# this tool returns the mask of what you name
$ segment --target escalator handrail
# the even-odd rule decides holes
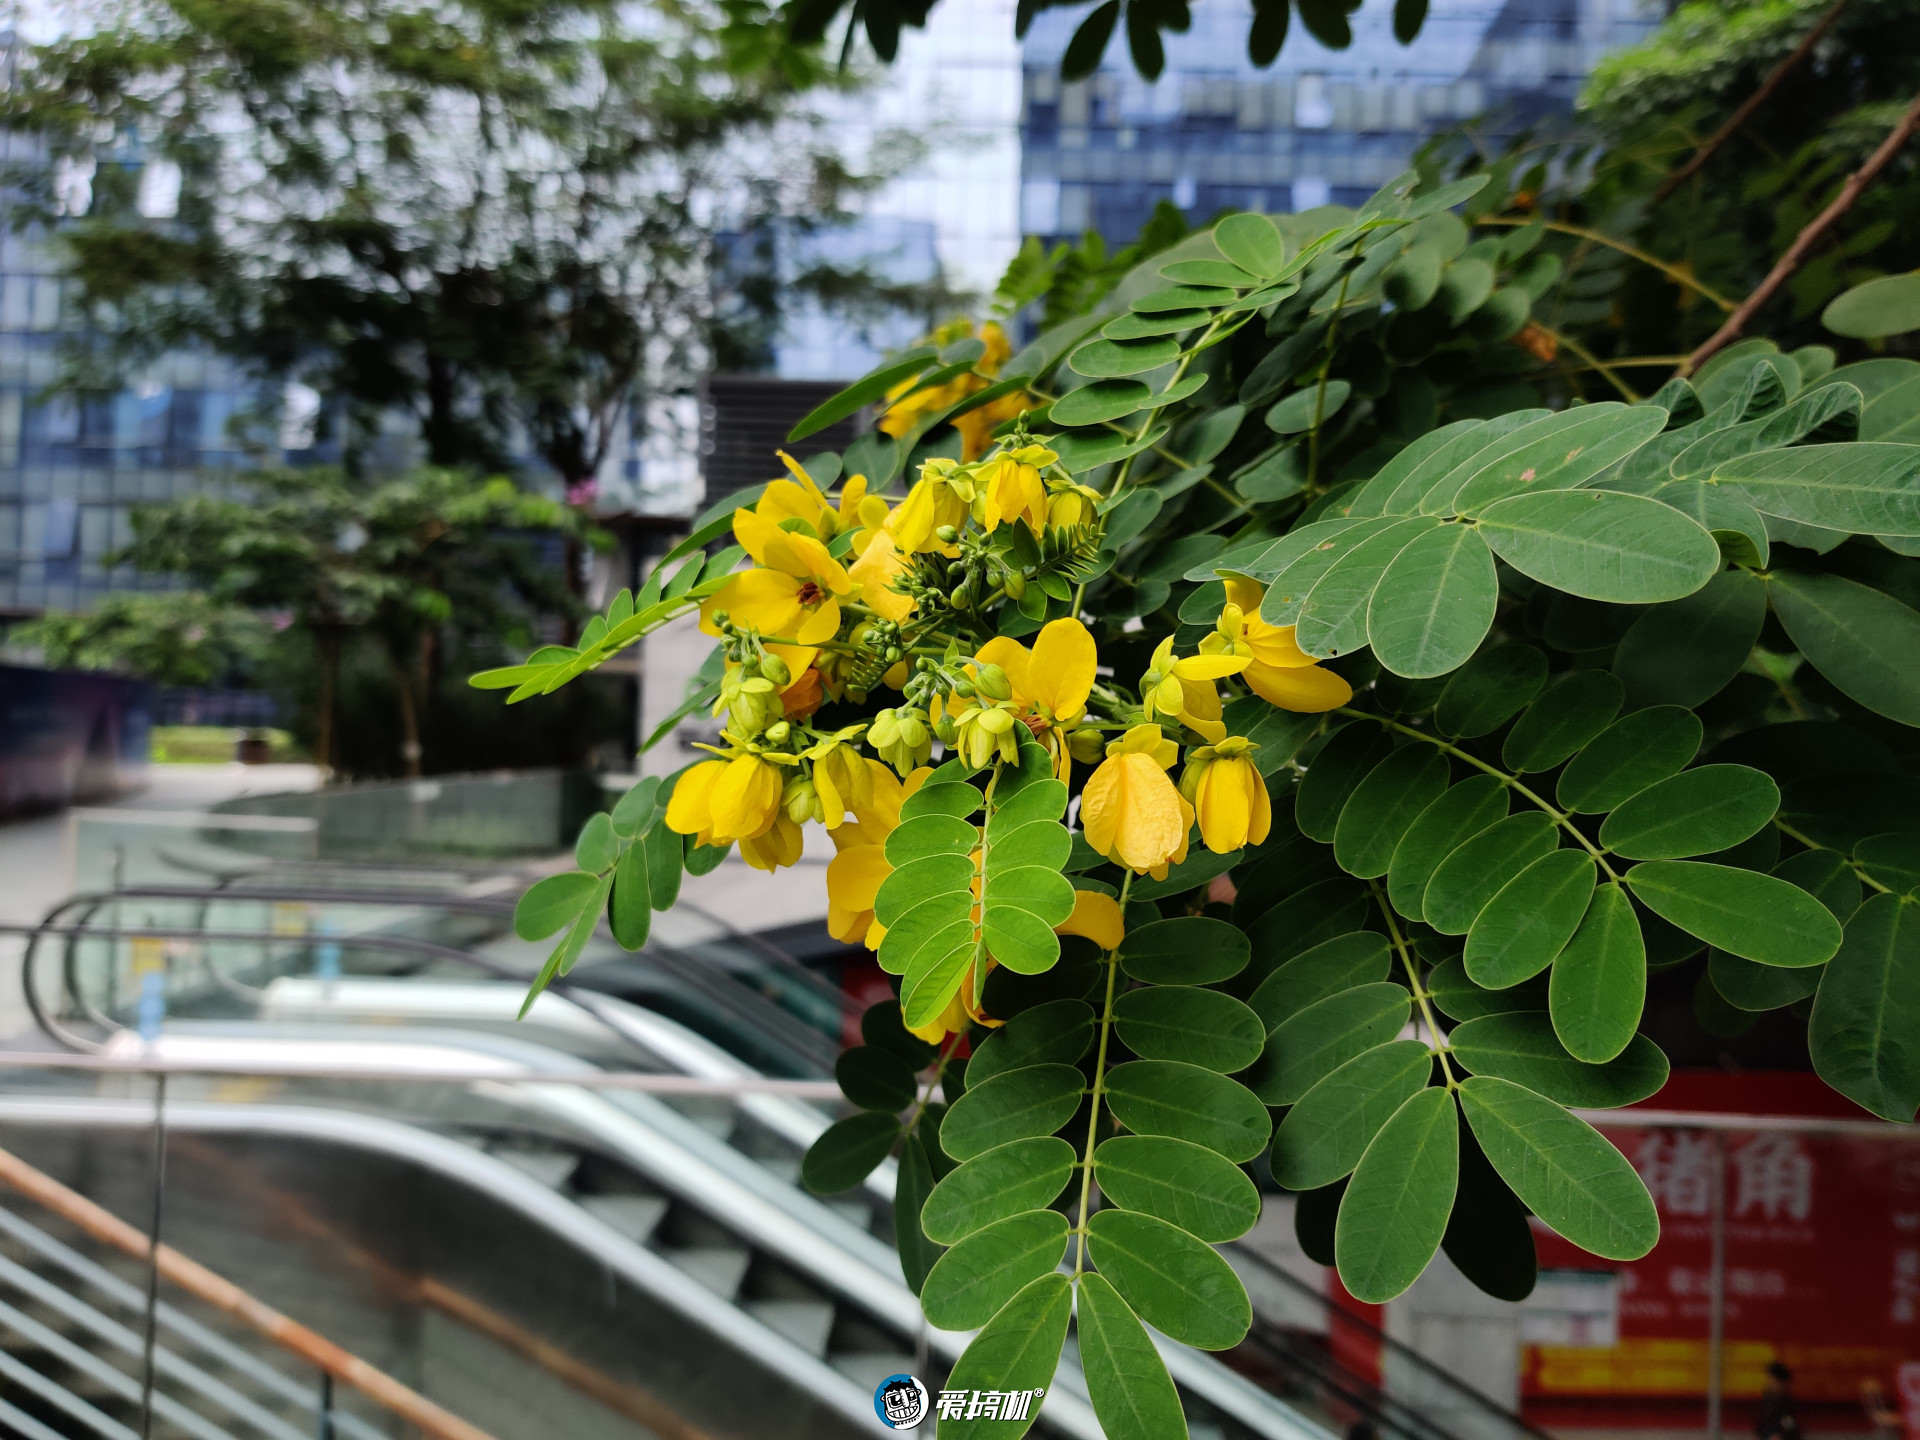
[[[1492,1413],[1501,1423],[1536,1440],[1554,1440],[1547,1433],[1385,1331],[1338,1305],[1332,1298],[1243,1243],[1231,1246],[1236,1260],[1245,1259],[1260,1269],[1264,1278],[1272,1278],[1299,1295],[1323,1307],[1328,1317],[1329,1330],[1336,1323],[1345,1325],[1371,1343],[1421,1372],[1425,1378],[1436,1381],[1480,1410]]]
[[[488,1433],[449,1412],[358,1357],[288,1317],[164,1243],[154,1246],[143,1232],[5,1150],[0,1150],[0,1180],[100,1241],[143,1263],[151,1263],[166,1280],[245,1324],[284,1349],[355,1389],[369,1400],[438,1440],[492,1440]],[[143,1122],[151,1119],[151,1108],[124,1102],[108,1103],[139,1111]]]

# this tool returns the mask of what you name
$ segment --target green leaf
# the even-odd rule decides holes
[[[977,787],[963,782],[948,781],[937,783],[925,784],[903,802],[899,814],[899,821],[904,822],[925,815],[943,815],[962,820],[968,819],[981,807],[983,796]]]
[[[1027,823],[1003,832],[989,842],[986,857],[989,879],[998,871],[1022,867],[1038,866],[1058,871],[1067,863],[1071,854],[1071,835],[1057,819],[1047,819]]]
[[[1012,832],[1035,822],[1058,821],[1065,810],[1068,799],[1067,787],[1057,780],[1051,778],[1026,784],[1009,796],[998,798],[989,819],[987,833],[990,842],[999,842]]]
[[[1274,222],[1260,214],[1244,213],[1227,217],[1214,226],[1213,235],[1215,246],[1235,265],[1255,276],[1272,277],[1279,275],[1286,263],[1286,244]]]
[[[1408,918],[1422,919],[1424,894],[1435,870],[1458,846],[1507,817],[1509,798],[1507,789],[1496,777],[1478,774],[1449,788],[1422,811],[1394,849],[1388,872],[1388,893],[1393,906]]]
[[[1387,874],[1397,846],[1412,824],[1446,789],[1449,772],[1445,758],[1435,748],[1412,744],[1388,755],[1359,782],[1342,810],[1334,831],[1335,860],[1348,872],[1365,879]]]
[[[904,912],[887,930],[878,954],[879,963],[888,973],[904,975],[911,971],[923,951],[931,955],[941,955],[963,942],[972,945],[972,896],[963,890],[932,896]],[[908,1025],[915,1026],[923,1022],[910,1020]]]
[[[1040,1004],[1015,1015],[976,1047],[968,1065],[969,1085],[978,1085],[996,1075],[1034,1065],[1076,1065],[1092,1047],[1095,1035],[1093,1010],[1078,999],[1061,999]]]
[[[946,853],[927,856],[896,868],[885,878],[876,894],[874,908],[876,920],[891,930],[907,912],[926,902],[964,896],[970,901],[970,887],[975,875],[974,863],[967,854]]]
[[[1589,1064],[1572,1057],[1559,1041],[1549,1017],[1537,1012],[1517,1012],[1464,1021],[1451,1032],[1448,1044],[1462,1063],[1475,1074],[1495,1076],[1524,1086],[1562,1104],[1587,1108],[1614,1108],[1643,1100],[1655,1094],[1666,1081],[1670,1069],[1664,1053],[1647,1037],[1635,1035],[1617,1058],[1603,1064]]]
[[[1152,392],[1146,383],[1132,379],[1097,380],[1069,393],[1053,403],[1050,413],[1053,423],[1070,426],[1095,425],[1123,418],[1147,406],[1152,399]]]
[[[1822,313],[1822,324],[1833,333],[1857,339],[1876,339],[1920,329],[1920,273],[1882,276],[1853,287],[1831,301]]]
[[[1695,707],[1720,692],[1743,667],[1758,639],[1766,612],[1766,588],[1750,571],[1736,568],[1720,573],[1696,594],[1645,610],[1622,639],[1611,664],[1636,708],[1665,704]]]
[[[1462,957],[1455,954],[1435,966],[1426,978],[1426,987],[1440,1011],[1458,1022],[1486,1015],[1531,1011],[1545,1012],[1549,1002],[1548,977],[1543,975],[1504,990],[1489,990],[1474,983],[1466,973]]]
[[[906,356],[878,368],[819,405],[792,427],[787,436],[788,443],[796,442],[825,429],[879,399],[901,382],[919,375],[937,361],[937,354],[931,346],[910,351]]]
[[[1514,642],[1491,647],[1475,655],[1447,682],[1435,710],[1435,726],[1444,734],[1457,738],[1472,738],[1492,732],[1537,696],[1547,677],[1546,656],[1535,647]]]
[[[1136,877],[1129,893],[1131,899],[1136,901],[1157,900],[1187,893],[1233,868],[1242,859],[1243,851],[1236,851],[1220,854],[1201,848],[1190,853],[1186,861],[1170,866],[1165,880]],[[1234,730],[1235,735],[1246,732]]]
[[[909,1033],[902,1023],[898,1001],[888,998],[870,1006],[861,1014],[860,1029],[863,1043],[894,1052],[916,1071],[930,1065],[938,1056],[938,1048]]]
[[[901,822],[888,836],[885,851],[889,864],[898,869],[927,856],[945,854],[969,855],[979,844],[978,828],[947,814],[931,814]]]
[[[1569,762],[1557,785],[1556,798],[1562,809],[1578,813],[1608,812],[1642,790],[1681,771],[1696,755],[1703,732],[1701,721],[1689,710],[1676,706],[1658,706],[1632,713],[1613,723]]]
[[[1854,858],[1870,880],[1886,886],[1895,893],[1912,895],[1920,892],[1920,833],[1909,832],[1868,837],[1856,844]]]
[[[1714,991],[1734,1010],[1763,1012],[1789,1006],[1816,994],[1825,969],[1824,965],[1791,969],[1760,964],[1713,949],[1709,952],[1708,977]]]
[[[1492,504],[1480,516],[1479,531],[1495,553],[1525,575],[1564,592],[1593,600],[1642,604],[1678,599],[1702,587],[1720,567],[1720,550],[1710,534],[1682,513],[1653,499],[1621,492],[1586,489],[1515,496]]]
[[[1227,287],[1182,285],[1160,289],[1130,302],[1130,309],[1140,313],[1158,313],[1227,304],[1236,298],[1232,289]]]
[[[897,1113],[912,1104],[918,1089],[916,1075],[906,1062],[893,1052],[876,1047],[863,1045],[844,1050],[835,1063],[835,1077],[847,1099],[865,1109]]]
[[[514,931],[521,940],[531,941],[540,940],[573,923],[579,916],[600,884],[595,875],[573,870],[535,882],[520,898],[514,910]]]
[[[1707,765],[1685,771],[1649,787],[1618,805],[1600,829],[1600,844],[1626,858],[1639,860],[1683,858],[1727,849],[1765,827],[1779,809],[1780,793],[1773,779],[1762,771],[1739,765]]]
[[[1032,914],[1050,933],[1053,926],[1063,922],[1071,915],[1074,905],[1074,887],[1056,867],[1026,866],[1004,868],[990,867],[985,888],[987,927],[991,931],[996,911],[1011,908]],[[1004,963],[1013,963],[996,950],[995,955]]]
[[[1758,452],[1726,460],[1716,467],[1711,482],[1735,491],[1763,515],[1810,526],[1858,534],[1920,537],[1920,448],[1910,444],[1858,441],[1840,444],[1804,445]]]
[[[1310,1005],[1358,986],[1385,981],[1392,968],[1386,937],[1373,932],[1352,932],[1326,940],[1280,965],[1254,991],[1247,1002],[1269,1032]]]
[[[1014,1141],[984,1152],[954,1169],[935,1187],[920,1215],[920,1225],[928,1236],[942,1244],[953,1244],[1005,1217],[1044,1208],[1057,1199],[1071,1179],[1076,1156],[1068,1142],[1049,1135]]]
[[[1538,1264],[1534,1239],[1525,1209],[1486,1158],[1463,1116],[1460,1125],[1460,1170],[1457,1191],[1442,1246],[1449,1259],[1482,1291],[1502,1301],[1517,1302],[1528,1298],[1536,1285]]]
[[[1134,990],[1119,997],[1113,1012],[1120,1037],[1135,1054],[1144,1059],[1172,1060],[1197,1065],[1222,1073],[1234,1073],[1253,1063],[1265,1045],[1266,1031],[1258,1015],[1241,1002],[1215,991],[1189,986],[1158,986]]]
[[[629,951],[639,951],[646,943],[650,930],[652,911],[647,848],[642,842],[628,844],[616,865],[608,915],[610,928],[617,943]]]
[[[1596,1130],[1547,1098],[1514,1083],[1490,1076],[1474,1076],[1463,1082],[1458,1093],[1464,1113],[1489,1161],[1518,1197],[1543,1222],[1571,1242],[1605,1259],[1636,1260],[1650,1251],[1659,1238],[1659,1218],[1652,1200],[1632,1165]]]
[[[1530,978],[1551,964],[1576,931],[1591,901],[1596,875],[1593,859],[1583,851],[1568,848],[1543,855],[1502,887],[1475,916],[1467,936],[1464,963],[1473,982],[1490,989],[1503,989]]]
[[[1427,922],[1444,935],[1466,935],[1482,910],[1509,881],[1556,848],[1558,831],[1551,817],[1532,809],[1501,820],[1459,845],[1437,866],[1423,896],[1423,912]]]
[[[1635,897],[1664,919],[1715,947],[1757,962],[1788,967],[1818,965],[1832,958],[1843,939],[1840,925],[1819,901],[1786,880],[1741,869],[1697,861],[1646,861],[1627,872],[1626,880]]]
[[[1316,383],[1285,397],[1270,407],[1264,421],[1270,429],[1282,435],[1306,432],[1329,419],[1343,407],[1352,392],[1351,383],[1345,380],[1335,379],[1327,382],[1323,388]]]
[[[985,910],[982,931],[989,950],[1002,965],[1021,974],[1040,974],[1052,968],[1059,956],[1059,938],[1045,919],[1030,910],[1010,905],[995,905],[990,902]],[[1066,885],[1065,878],[1050,871],[1039,872]],[[1066,909],[1070,912],[1072,901],[1068,900]],[[1070,895],[1071,886],[1065,885]]]
[[[1273,1123],[1264,1106],[1244,1085],[1200,1067],[1168,1061],[1130,1061],[1108,1072],[1105,1094],[1114,1116],[1134,1134],[1166,1136],[1204,1146],[1236,1162],[1250,1160],[1266,1147]]]
[[[1385,982],[1364,985],[1319,1001],[1282,1022],[1271,1035],[1265,1056],[1248,1074],[1248,1084],[1262,1102],[1275,1106],[1292,1104],[1347,1061],[1392,1039],[1408,1023],[1412,1002],[1409,992],[1397,984]]]
[[[1815,1068],[1828,1084],[1883,1119],[1910,1123],[1920,1105],[1920,906],[1892,894],[1879,894],[1860,906],[1846,926],[1845,941],[1821,977],[1807,1036]]]
[[[1838,575],[1793,573],[1777,570],[1771,573],[1770,588],[1775,611],[1792,642],[1823,676],[1852,699],[1871,710],[1907,725],[1920,725],[1920,670],[1911,661],[1920,650],[1920,612],[1884,593]],[[1920,454],[1920,446],[1903,447]]]
[[[1604,670],[1572,671],[1553,681],[1527,708],[1508,733],[1502,748],[1502,760],[1509,768],[1523,773],[1553,769],[1570,758],[1604,731],[1618,713],[1625,697],[1622,682]]]
[[[1211,317],[1208,310],[1194,308],[1169,312],[1139,313],[1130,312],[1111,321],[1102,328],[1101,335],[1116,340],[1132,340],[1168,334],[1180,334],[1207,324]]]
[[[1434,1066],[1430,1050],[1421,1041],[1401,1040],[1380,1045],[1345,1062],[1312,1087],[1289,1109],[1274,1134],[1270,1161],[1274,1179],[1288,1190],[1315,1190],[1350,1173],[1378,1131],[1406,1100],[1426,1086]]]
[[[931,1269],[921,1293],[922,1307],[929,1323],[944,1329],[967,1330],[982,1326],[1030,1282],[1057,1269],[1068,1245],[1069,1220],[1057,1211],[1037,1209],[996,1221],[953,1245]]]
[[[1280,901],[1251,924],[1248,937],[1260,959],[1227,988],[1234,994],[1249,994],[1279,967],[1323,942],[1362,927],[1373,912],[1372,902],[1367,892],[1342,875],[1310,886]]]
[[[1399,523],[1399,516],[1370,519],[1319,521],[1295,529],[1269,548],[1261,557],[1245,563],[1245,572],[1269,585],[1261,605],[1261,617],[1274,625],[1294,624],[1300,607],[1321,576],[1359,545]]]
[[[1315,581],[1296,614],[1296,642],[1304,652],[1316,658],[1331,658],[1361,649],[1366,645],[1368,618],[1372,597],[1395,558],[1416,538],[1436,528],[1440,522],[1428,517],[1412,517],[1398,521],[1346,552]]]
[[[1390,738],[1377,724],[1357,720],[1335,732],[1316,755],[1300,784],[1295,801],[1295,819],[1301,832],[1317,840],[1331,842],[1335,837],[1340,814],[1360,781],[1394,749]]]
[[[1179,1395],[1165,1364],[1143,1326],[1112,1285],[1099,1274],[1085,1274],[1079,1280],[1078,1325],[1079,1354],[1091,1404],[1106,1440],[1186,1440],[1189,1434]]]
[[[868,1111],[836,1122],[820,1135],[807,1152],[800,1167],[802,1184],[814,1194],[834,1194],[860,1184],[887,1156],[902,1132],[897,1116],[877,1111]]]
[[[1071,354],[1068,360],[1069,367],[1080,375],[1099,378],[1125,378],[1152,371],[1177,361],[1181,352],[1180,344],[1172,338],[1132,340],[1124,342],[1101,338],[1083,345]]]
[[[1247,966],[1251,948],[1247,934],[1226,921],[1205,917],[1183,917],[1150,923],[1128,932],[1118,952],[1121,967],[1130,978],[1149,984],[1212,984],[1238,974]]]
[[[1244,1338],[1252,1323],[1251,1305],[1237,1275],[1219,1254],[1189,1233],[1151,1216],[1121,1209],[1100,1210],[1088,1219],[1088,1249],[1099,1270],[1138,1315],[1174,1340],[1206,1350],[1230,1349]]]
[[[1388,671],[1410,678],[1436,677],[1453,671],[1470,657],[1492,627],[1499,588],[1492,556],[1476,529],[1459,525],[1444,525],[1415,536],[1392,559],[1373,590],[1366,616],[1366,636],[1377,658]]]
[[[941,1129],[941,1144],[950,1157],[963,1161],[1015,1140],[1052,1134],[1063,1126],[1079,1107],[1086,1080],[1075,1066],[1048,1063],[1002,1072],[982,1084],[972,1085],[949,1110]]]
[[[988,1390],[1026,1392],[1035,1396],[1026,1423],[992,1419],[939,1421],[940,1440],[1019,1440],[1040,1412],[1039,1394],[1051,1385],[1063,1348],[1072,1307],[1072,1282],[1062,1273],[1042,1275],[1017,1294],[976,1335],[950,1373],[945,1388],[972,1391]]]
[[[696,843],[694,837],[687,836],[683,851],[684,873],[698,877],[711,873],[727,856],[731,849],[731,844],[721,845],[707,845]]]
[[[1175,1139],[1153,1136],[1117,1136],[1102,1143],[1095,1152],[1096,1175],[1103,1195],[1115,1205],[1155,1216],[1209,1242],[1222,1243],[1238,1238],[1252,1228],[1260,1214],[1260,1195],[1241,1169],[1208,1148]]]
[[[904,1276],[910,1289],[919,1294],[939,1255],[939,1249],[922,1231],[921,1212],[935,1185],[926,1148],[918,1135],[909,1135],[904,1144],[898,1167],[895,1188],[895,1237]]]
[[[626,792],[610,813],[614,828],[621,837],[631,840],[638,837],[646,830],[654,816],[662,778],[655,776],[644,778]]]
[[[640,846],[645,852],[650,900],[653,909],[663,911],[671,908],[678,899],[683,873],[691,868],[688,862],[691,853],[686,839],[667,828],[664,822],[659,822],[641,839]]]
[[[1640,925],[1627,894],[1617,883],[1598,886],[1576,931],[1554,962],[1549,989],[1549,1007],[1554,1031],[1570,1053],[1582,1061],[1600,1065],[1625,1051],[1640,1023],[1646,992],[1646,952]]]
[[[1668,417],[1658,406],[1626,407],[1615,401],[1569,408],[1518,429],[1486,452],[1486,461],[1464,481],[1451,498],[1454,512],[1473,516],[1499,500],[1518,495],[1576,488],[1632,453],[1663,429]]]
[[[1383,1303],[1402,1293],[1419,1277],[1438,1250],[1454,1202],[1459,1166],[1458,1124],[1452,1097],[1444,1087],[1425,1088],[1406,1100],[1368,1145],[1345,1192],[1336,1225],[1335,1248],[1340,1279],[1350,1294],[1365,1303]]]

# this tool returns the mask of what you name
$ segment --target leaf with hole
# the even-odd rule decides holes
[[[1107,1075],[1106,1096],[1114,1117],[1134,1134],[1165,1136],[1204,1146],[1236,1162],[1250,1160],[1264,1149],[1271,1135],[1272,1122],[1263,1103],[1242,1084],[1197,1066],[1167,1061],[1131,1061],[1116,1067]]]
[[[1613,723],[1569,761],[1557,785],[1556,798],[1562,809],[1578,813],[1602,813],[1610,811],[1644,789],[1680,772],[1696,755],[1703,732],[1702,722],[1689,710],[1676,706],[1658,706],[1632,713]]]
[[[1130,991],[1120,996],[1114,1006],[1114,1022],[1120,1039],[1141,1059],[1181,1061],[1228,1075],[1243,1069],[1259,1058],[1267,1036],[1259,1016],[1245,1004],[1219,992],[1191,986],[1160,985]]]
[[[1262,1102],[1273,1106],[1293,1104],[1344,1063],[1394,1038],[1407,1025],[1413,999],[1401,985],[1382,982],[1364,985],[1321,1000],[1282,1022],[1270,1035],[1266,1052],[1248,1075],[1247,1083]]]
[[[1085,1078],[1075,1066],[1048,1063],[1003,1072],[982,1084],[972,1085],[950,1109],[941,1127],[941,1144],[950,1157],[963,1161],[1015,1140],[1050,1135],[1064,1125],[1079,1107],[1085,1087]]]
[[[1342,1064],[1312,1087],[1288,1111],[1275,1131],[1271,1153],[1272,1176],[1290,1191],[1317,1189],[1349,1174],[1379,1130],[1407,1099],[1427,1085],[1434,1066],[1431,1053],[1424,1042],[1402,1039],[1377,1046]]]
[[[1210,1247],[1178,1227],[1144,1214],[1122,1209],[1099,1211],[1088,1219],[1088,1248],[1099,1271],[1138,1315],[1174,1340],[1206,1350],[1230,1349],[1245,1337],[1253,1318],[1245,1289],[1226,1261]]]
[[[1567,1240],[1603,1258],[1625,1261],[1639,1258],[1650,1251],[1659,1238],[1659,1219],[1654,1203],[1632,1165],[1599,1132],[1551,1100],[1524,1087],[1496,1077],[1475,1075],[1463,1082],[1458,1093],[1463,1112],[1493,1168],[1534,1215]]]
[[[1122,1135],[1103,1141],[1094,1153],[1095,1173],[1103,1195],[1115,1205],[1157,1217],[1211,1243],[1223,1243],[1240,1237],[1253,1227],[1260,1213],[1259,1193],[1242,1170],[1212,1150],[1181,1140],[1155,1136]]]
[[[1068,1219],[1057,1211],[1038,1209],[1008,1217],[978,1230],[949,1249],[930,1270],[920,1295],[927,1322],[944,1329],[967,1330],[982,1326],[1022,1289],[1058,1266],[1068,1246]]]
[[[1635,897],[1655,913],[1687,933],[1728,952],[1757,962],[1792,968],[1824,963],[1841,947],[1841,925],[1817,899],[1782,878],[1722,865],[1691,861],[1663,860],[1643,862],[1627,872],[1626,880]]]
[[[1615,807],[1600,829],[1600,844],[1626,858],[1639,860],[1676,859],[1721,851],[1741,842],[1768,824],[1779,808],[1780,792],[1772,777],[1761,771],[1742,765],[1705,765],[1684,771],[1643,790]]]
[[[1482,910],[1506,884],[1539,859],[1556,849],[1558,831],[1550,816],[1530,809],[1497,822],[1460,844],[1435,869],[1422,898],[1424,918],[1441,934],[1467,935]]]
[[[1566,848],[1539,857],[1497,891],[1475,917],[1467,934],[1464,965],[1473,982],[1490,989],[1503,989],[1526,980],[1550,965],[1575,933],[1589,906],[1597,876],[1593,860],[1585,851]]]
[[[1458,1123],[1452,1097],[1445,1088],[1423,1089],[1405,1101],[1371,1141],[1354,1172],[1340,1206],[1335,1235],[1335,1252],[1340,1279],[1350,1294],[1365,1303],[1383,1303],[1403,1293],[1425,1269],[1439,1248],[1453,1205],[1459,1169]]]

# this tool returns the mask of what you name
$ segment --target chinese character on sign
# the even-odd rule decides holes
[[[1033,1403],[1044,1395],[1044,1389],[1006,1391],[990,1390],[942,1390],[937,1397],[936,1410],[940,1419],[992,1419],[1012,1421],[1027,1421],[1031,1415]]]
[[[1737,1181],[1736,1197],[1732,1214],[1737,1218],[1757,1209],[1767,1221],[1785,1217],[1799,1222],[1808,1219],[1811,1203],[1812,1163],[1794,1136],[1759,1136],[1735,1151],[1732,1157]]]
[[[1715,1148],[1705,1135],[1683,1131],[1670,1133],[1656,1132],[1649,1134],[1638,1152],[1637,1165],[1642,1179],[1660,1209],[1671,1216],[1708,1216],[1711,1212],[1711,1190]]]
[[[937,1411],[939,1418],[956,1420],[964,1418],[968,1402],[973,1392],[964,1390],[960,1391],[942,1390],[937,1398]]]

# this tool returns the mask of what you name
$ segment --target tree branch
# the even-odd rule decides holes
[[[1708,359],[1739,336],[1746,323],[1801,265],[1814,246],[1852,205],[1902,147],[1920,123],[1920,95],[1916,97],[1898,123],[1863,166],[1848,178],[1833,202],[1802,230],[1757,288],[1746,298],[1717,332],[1693,352],[1675,373],[1683,377],[1694,372]]]
[[[1761,85],[1708,140],[1703,143],[1686,163],[1668,175],[1655,192],[1652,202],[1656,205],[1668,198],[1683,182],[1699,170],[1729,138],[1739,131],[1793,70],[1801,64],[1844,9],[1848,0],[1835,0],[1794,50],[1784,57]]]

